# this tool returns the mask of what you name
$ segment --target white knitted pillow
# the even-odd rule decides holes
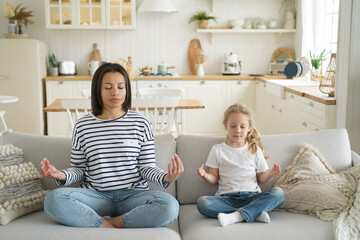
[[[276,182],[274,186],[282,188],[285,193],[285,202],[277,209],[298,213],[313,215],[325,221],[331,221],[337,218],[343,212],[348,210],[353,205],[360,176],[360,164],[343,172],[337,173],[330,167],[321,154],[316,148],[307,144],[303,144],[292,164],[286,169],[286,173]]]
[[[40,181],[41,175],[33,163],[24,161],[22,150],[10,144],[6,145],[0,145],[0,224],[5,225],[15,219],[26,214],[43,209],[43,201],[47,191],[44,190]]]

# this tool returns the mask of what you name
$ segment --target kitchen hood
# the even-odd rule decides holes
[[[164,12],[169,13],[174,12],[178,12],[174,6],[171,2],[173,0],[144,0],[143,2],[138,9],[138,12]]]

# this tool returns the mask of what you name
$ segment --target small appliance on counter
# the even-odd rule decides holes
[[[76,66],[75,62],[71,61],[61,61],[58,63],[59,71],[59,75],[77,75]]]
[[[288,62],[286,61],[273,61],[275,62],[271,62],[269,66],[269,74],[272,75],[284,75],[285,67],[287,66]]]
[[[224,61],[222,67],[222,74],[225,75],[240,75],[241,73],[242,68],[241,65],[241,61],[239,61],[238,55],[235,53],[230,52],[230,54],[225,54],[224,59]]]

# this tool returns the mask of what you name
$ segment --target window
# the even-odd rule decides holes
[[[320,53],[324,48],[328,52],[336,53],[337,49],[338,29],[339,7],[339,0],[318,0],[316,7],[316,18],[315,16],[316,21],[315,36],[314,35],[315,43],[315,50],[316,54],[320,54]],[[323,64],[324,70],[325,71],[328,65],[330,58],[330,54],[328,54],[326,59]]]

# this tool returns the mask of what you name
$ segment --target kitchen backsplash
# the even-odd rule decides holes
[[[1,9],[7,1],[14,6],[20,3],[28,9],[34,11],[34,24],[30,24],[24,31],[33,38],[44,41],[47,45],[50,52],[54,52],[59,60],[71,60],[76,62],[78,74],[88,74],[87,65],[90,53],[93,48],[93,43],[97,43],[103,61],[110,61],[131,56],[134,63],[139,67],[151,66],[155,71],[158,64],[163,61],[171,66],[176,66],[176,70],[171,68],[170,72],[181,74],[190,74],[187,52],[190,40],[194,38],[200,39],[203,51],[208,58],[204,65],[205,74],[221,74],[221,66],[224,54],[230,52],[236,52],[242,62],[242,73],[250,74],[267,73],[272,54],[277,48],[285,46],[295,49],[295,34],[285,33],[279,36],[275,33],[215,33],[211,43],[211,33],[197,33],[195,23],[188,24],[189,17],[197,10],[202,9],[211,11],[213,2],[213,13],[218,19],[218,23],[210,22],[211,26],[224,26],[229,25],[227,20],[250,17],[262,17],[267,21],[273,19],[277,21],[278,26],[282,26],[283,13],[278,11],[278,0],[171,0],[177,9],[178,13],[137,13],[137,23],[136,30],[57,30],[45,28],[45,5],[43,0],[32,1],[28,0],[0,0]],[[0,21],[0,32],[5,33],[7,29],[7,19],[3,17]],[[137,0],[137,7],[141,4],[142,0]]]

